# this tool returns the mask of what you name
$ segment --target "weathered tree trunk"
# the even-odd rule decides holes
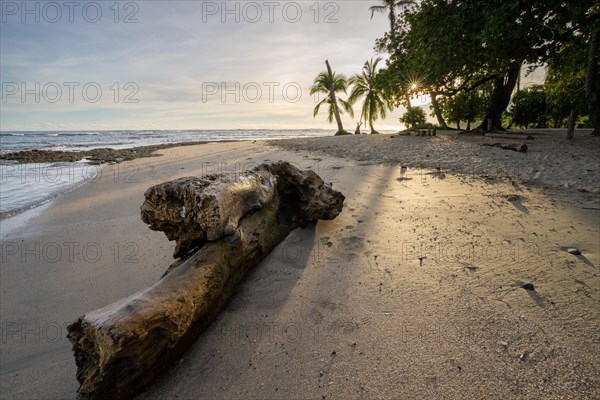
[[[447,129],[447,125],[445,119],[444,119],[440,109],[439,104],[437,100],[437,94],[434,92],[430,92],[431,104],[439,126],[443,129]]]
[[[567,127],[567,139],[571,139],[570,140],[574,139],[574,131],[576,122],[578,115],[578,111],[577,109],[573,109],[570,114]]]
[[[321,219],[334,219],[342,209],[344,196],[327,186],[314,171],[299,171],[288,163],[280,162],[272,165],[263,165],[241,176],[235,181],[219,176],[207,176],[208,186],[197,189],[201,203],[210,196],[202,196],[202,191],[213,187],[226,189],[230,186],[246,187],[246,180],[259,176],[265,179],[264,184],[275,188],[259,208],[245,207],[248,212],[239,219],[233,234],[208,242],[184,261],[175,263],[164,277],[151,287],[108,306],[86,314],[68,327],[68,336],[73,345],[77,367],[77,378],[80,384],[78,399],[116,399],[129,398],[140,392],[177,359],[215,317],[246,272],[260,262],[293,229]],[[204,224],[220,229],[223,215],[238,215],[232,210],[221,210],[227,205],[235,206],[253,202],[246,189],[229,188],[226,198],[233,192],[231,202],[214,201],[211,206],[220,209],[214,213],[205,213],[194,222],[182,220],[171,212],[190,199],[184,198],[187,189],[171,191],[172,185],[186,185],[185,181],[180,180],[152,187],[146,194],[155,210],[154,192],[164,192],[163,201],[180,205],[164,209],[165,214],[155,226],[162,226],[172,216],[173,223],[191,227]],[[176,240],[181,230],[174,230],[169,235]],[[261,188],[258,198],[265,192]],[[238,193],[244,200],[237,198]],[[192,209],[203,209],[199,206]]]
[[[359,123],[357,123],[357,128],[356,126],[355,133],[356,135],[360,135],[361,133],[360,128],[362,124],[362,121],[359,121]]]
[[[513,143],[514,144],[493,143],[492,144],[488,143],[484,143],[483,145],[485,146],[496,147],[507,150],[511,150],[519,152],[526,153],[528,148],[529,147],[525,144]]]
[[[501,76],[493,80],[494,84],[493,91],[482,124],[476,129],[483,133],[491,131],[504,130],[502,126],[502,114],[506,109],[510,101],[510,99],[520,73],[521,63],[514,63],[510,67],[505,76]]]
[[[342,132],[344,131],[339,111],[336,97],[334,88],[332,87],[329,94],[330,100],[334,109],[334,114],[338,128],[338,132]],[[333,75],[332,70],[328,62],[328,60],[325,61],[330,81],[334,82],[333,81]]]
[[[176,240],[174,257],[179,258],[203,245],[208,240],[215,240],[223,236],[234,234],[240,219],[250,211],[261,208],[274,197],[276,179],[266,168],[255,171],[247,171],[241,174],[232,174],[220,176],[210,176],[199,178],[183,178],[161,184],[148,189],[145,194],[146,199],[141,209],[141,218],[152,230],[164,232],[169,240]]]
[[[587,68],[586,72],[585,87],[586,98],[591,121],[594,127],[592,135],[596,136],[600,135],[600,105],[598,102],[598,94],[596,88],[597,84],[598,52],[600,37],[599,32],[594,32],[591,36],[589,54]]]

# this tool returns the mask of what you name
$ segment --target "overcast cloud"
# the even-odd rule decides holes
[[[387,15],[377,13],[372,20],[368,8],[378,1],[255,1],[143,1],[119,2],[117,8],[114,1],[78,2],[19,2],[3,1],[0,38],[2,94],[1,130],[75,129],[217,129],[240,128],[332,128],[325,120],[325,113],[313,120],[312,113],[316,100],[309,95],[309,88],[315,76],[325,68],[324,61],[328,58],[334,70],[349,76],[360,71],[365,61],[375,55],[373,48],[375,39],[382,36],[388,27]],[[399,109],[377,125],[382,129],[400,129],[398,118],[404,110]],[[347,129],[353,130],[356,122],[346,115],[343,119]]]

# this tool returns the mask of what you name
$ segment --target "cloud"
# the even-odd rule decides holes
[[[34,102],[29,94],[23,102],[18,93],[2,105],[2,130],[31,129],[49,123],[85,129],[101,122],[112,129],[128,129],[149,123],[163,129],[180,129],[209,127],[234,128],[248,124],[262,128],[329,128],[324,115],[312,118],[313,100],[307,93],[316,73],[325,69],[324,60],[329,59],[334,69],[348,76],[360,71],[364,61],[374,55],[374,42],[389,27],[385,16],[370,19],[369,2],[278,2],[270,12],[268,2],[253,2],[261,7],[261,17],[256,19],[255,7],[246,2],[145,1],[118,3],[118,13],[113,2],[96,2],[101,8],[101,19],[91,24],[95,9],[91,7],[84,13],[85,2],[75,9],[72,23],[65,9],[60,20],[50,23],[41,10],[39,24],[28,14],[26,23],[21,23],[21,15],[8,15],[2,24],[0,70],[3,82],[43,86],[49,83],[77,82],[82,89],[86,84],[97,83],[102,89],[102,99],[91,103],[80,93],[76,101],[49,102],[41,93],[41,102]],[[204,103],[205,84],[213,82],[244,86],[255,83],[262,87],[263,95],[259,102],[251,102],[242,94],[238,104],[230,94],[223,102],[217,94]],[[303,89],[302,99],[294,103],[287,101],[278,89],[293,82]],[[132,92],[124,87],[132,83],[138,86],[137,103],[126,103],[124,97]],[[275,101],[266,101],[269,82],[277,82]],[[397,120],[400,112],[396,110],[382,124],[401,127]],[[302,12],[298,20],[295,13],[299,6]],[[343,119],[349,126],[353,124],[348,116]],[[223,3],[232,12],[228,13],[223,10]],[[138,22],[126,23],[127,18]]]

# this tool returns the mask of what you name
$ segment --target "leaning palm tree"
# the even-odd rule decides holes
[[[388,12],[388,16],[390,21],[390,34],[392,38],[395,38],[396,26],[397,19],[396,18],[396,8],[404,7],[408,5],[415,4],[415,2],[411,0],[381,0],[384,5],[377,5],[369,7],[369,9],[371,12],[371,20],[373,17],[375,12],[383,13]]]
[[[327,121],[332,124],[334,117],[337,123],[338,129],[337,135],[347,134],[343,127],[340,115],[340,105],[353,118],[353,109],[349,102],[336,97],[336,92],[342,92],[346,93],[348,85],[348,81],[343,75],[332,72],[331,67],[326,59],[327,71],[319,74],[315,79],[310,91],[311,96],[317,93],[326,94],[326,97],[318,103],[314,109],[313,117],[316,117],[322,104],[329,104],[328,116]]]
[[[378,74],[376,70],[378,63],[383,60],[378,56],[376,59],[365,62],[361,73],[353,76],[348,82],[353,86],[349,99],[349,103],[354,104],[359,98],[364,96],[364,100],[362,106],[361,119],[368,123],[372,134],[378,133],[373,126],[374,121],[380,117],[383,119],[387,116],[387,111],[391,108],[389,102],[387,101],[379,81]]]

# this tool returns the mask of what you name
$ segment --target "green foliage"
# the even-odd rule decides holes
[[[413,120],[418,127],[422,126],[426,124],[426,117],[425,113],[423,109],[419,107],[411,107],[410,111],[407,110],[399,120],[407,127],[412,126],[412,122]]]
[[[514,96],[508,110],[509,115],[511,115],[512,121],[515,126],[527,128],[529,125],[534,124],[539,128],[546,126],[546,114],[547,110],[546,95],[541,85],[534,85],[520,91],[517,95]]]
[[[409,0],[381,0],[382,5],[376,5],[369,7],[369,11],[371,11],[371,20],[376,12],[381,13],[387,13],[390,23],[390,31],[388,35],[391,41],[395,41],[395,37],[397,18],[397,9],[401,9],[407,7],[407,6],[416,4],[415,1]]]
[[[546,77],[544,84],[544,90],[546,94],[548,110],[548,116],[553,127],[564,127],[572,109],[578,109],[580,113],[585,112],[587,107],[584,88],[586,71],[587,55],[586,43],[581,39],[562,48],[560,52],[553,58],[548,67]]]
[[[373,127],[373,122],[380,117],[384,119],[390,106],[389,102],[386,99],[381,83],[381,77],[376,71],[378,63],[381,62],[381,58],[379,57],[374,60],[372,59],[364,64],[362,72],[351,77],[349,82],[353,87],[349,99],[350,104],[354,104],[359,98],[364,97],[361,112],[361,120],[366,121],[371,129],[371,133],[376,133]]]
[[[580,38],[587,39],[594,26],[587,14],[593,8],[595,0],[582,0],[575,2],[565,2],[561,0],[501,1],[467,0],[424,0],[417,6],[397,15],[394,33],[377,40],[375,48],[387,50],[391,55],[383,75],[387,77],[385,88],[388,97],[392,98],[396,105],[402,102],[412,82],[418,82],[420,91],[439,94],[447,97],[488,84],[493,83],[496,95],[483,98],[490,103],[487,110],[502,111],[508,104],[506,93],[512,89],[506,78],[516,68],[524,64],[538,66],[551,62],[560,49]]]
[[[469,124],[484,117],[485,109],[485,97],[479,91],[473,90],[474,91],[461,92],[454,96],[444,99],[440,101],[442,113],[445,119],[458,125],[459,125],[462,120]]]
[[[335,117],[335,113],[334,102],[336,102],[341,115],[342,109],[349,113],[350,116],[353,116],[353,110],[350,103],[335,96],[336,93],[341,92],[346,93],[348,86],[348,81],[344,75],[334,72],[330,76],[328,72],[321,72],[315,79],[310,91],[311,96],[318,93],[325,95],[325,98],[316,105],[313,112],[313,117],[317,116],[322,104],[328,104],[328,111],[327,122],[332,123]]]

